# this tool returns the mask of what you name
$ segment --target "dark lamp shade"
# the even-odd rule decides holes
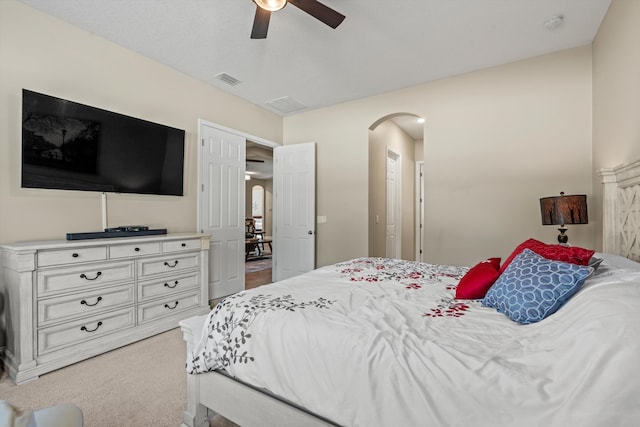
[[[588,220],[586,195],[563,195],[562,192],[560,196],[541,198],[540,203],[542,222],[543,225],[587,224]]]

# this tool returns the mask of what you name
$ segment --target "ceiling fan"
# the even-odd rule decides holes
[[[345,18],[345,16],[332,9],[316,0],[253,0],[256,5],[256,11],[251,36],[252,39],[266,39],[271,13],[281,9],[290,3],[329,26],[335,29]]]
[[[246,159],[246,162],[253,162],[260,163],[264,163],[264,160],[256,159]]]

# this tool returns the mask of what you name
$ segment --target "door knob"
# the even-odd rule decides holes
[[[308,232],[309,235],[312,235],[313,233],[312,229],[311,231],[310,229]]]

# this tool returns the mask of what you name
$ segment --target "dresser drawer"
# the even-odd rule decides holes
[[[130,257],[145,255],[155,255],[160,254],[160,242],[151,242],[147,243],[143,243],[109,246],[109,257],[112,259]]]
[[[186,251],[193,250],[199,250],[201,247],[201,239],[186,239],[184,240],[175,240],[163,242],[163,252],[167,253],[168,252]]]
[[[195,287],[199,287],[200,283],[200,272],[198,271],[192,273],[167,277],[157,279],[138,282],[138,300],[139,302],[184,291]]]
[[[37,262],[39,267],[43,267],[59,265],[64,265],[96,261],[107,260],[107,250],[106,246],[97,246],[99,247],[78,248],[54,250],[47,250],[39,251],[37,257]]]
[[[46,296],[78,289],[111,284],[115,284],[122,281],[133,281],[135,274],[134,270],[135,266],[134,261],[122,261],[118,262],[99,263],[87,265],[37,271],[37,283],[38,297]]]
[[[38,300],[38,327],[51,323],[81,315],[88,316],[110,309],[118,308],[127,305],[133,305],[135,302],[135,294],[133,282],[120,286],[97,289],[93,288],[89,291],[83,291],[76,294]]]
[[[140,324],[152,321],[156,319],[173,315],[185,310],[196,307],[200,305],[200,294],[199,289],[192,290],[194,291],[179,294],[154,302],[139,305],[138,310],[138,323]]]
[[[173,273],[190,269],[198,268],[200,264],[200,252],[193,252],[191,253],[177,253],[167,256],[152,258],[141,259],[137,260],[138,272],[138,277],[141,278],[158,274],[167,273]]]
[[[40,355],[60,349],[70,345],[74,345],[118,331],[134,327],[135,325],[135,307],[131,307],[124,309],[110,312],[67,323],[63,325],[40,329],[38,331],[38,354]]]

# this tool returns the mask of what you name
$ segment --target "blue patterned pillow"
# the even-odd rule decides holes
[[[513,320],[522,324],[528,324],[537,322],[556,312],[564,303],[576,293],[593,270],[592,268],[558,261],[549,260],[526,248],[522,253],[517,256],[489,290],[481,303],[486,306],[495,308]]]

